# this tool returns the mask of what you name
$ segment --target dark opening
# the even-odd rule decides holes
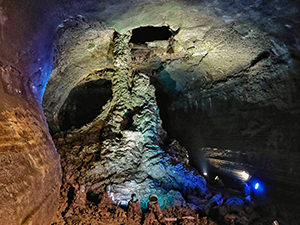
[[[90,122],[100,114],[102,110],[102,108],[112,96],[111,83],[109,80],[100,79],[96,81],[91,81],[78,86],[73,89],[70,93],[67,99],[61,109],[58,116],[60,129],[63,130],[67,130],[73,128],[79,128],[86,124]]]
[[[271,54],[267,51],[265,51],[261,53],[251,62],[251,66],[253,66],[257,64],[259,62],[263,60],[268,58],[270,55]]]
[[[100,198],[99,194],[98,194],[94,192],[90,189],[89,189],[86,194],[86,196],[87,200],[97,205],[99,202],[99,196]]]
[[[172,31],[171,30],[168,26],[156,27],[150,26],[146,26],[148,27],[140,27],[132,30],[132,36],[130,42],[134,44],[144,44],[145,42],[149,42],[159,40],[169,40],[173,35]]]
[[[71,186],[68,191],[67,196],[67,206],[64,212],[62,212],[62,216],[65,216],[69,209],[71,205],[72,204],[75,197],[75,188]]]

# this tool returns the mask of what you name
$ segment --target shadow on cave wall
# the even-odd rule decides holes
[[[99,80],[87,82],[76,87],[71,91],[67,99],[61,109],[60,109],[58,117],[60,129],[63,130],[67,130],[73,128],[79,128],[88,123],[93,121],[101,112],[103,107],[112,96],[111,83],[109,80],[100,79]]]
[[[244,152],[253,152],[262,153],[269,156],[283,159],[278,166],[275,161],[273,166],[281,169],[298,171],[297,160],[287,160],[295,155],[298,155],[299,143],[298,135],[300,134],[300,114],[286,111],[282,111],[273,106],[260,106],[257,104],[251,104],[247,102],[239,102],[231,97],[226,100],[218,98],[217,95],[211,95],[210,99],[206,99],[199,103],[197,107],[186,108],[178,106],[178,100],[180,97],[180,91],[170,91],[171,89],[175,90],[176,82],[166,75],[161,81],[161,76],[152,78],[152,82],[156,88],[156,95],[162,121],[163,121],[163,127],[167,132],[170,138],[178,139],[181,144],[188,149],[190,156],[190,163],[198,169],[202,170],[202,165],[198,165],[203,161],[201,153],[201,148],[208,147]],[[263,159],[258,159],[253,163],[261,168],[265,166]],[[295,100],[300,93],[295,93]],[[177,105],[173,103],[177,101]]]
[[[190,158],[190,164],[201,173],[206,172],[212,177],[218,176],[222,178],[225,187],[237,190],[242,188],[241,183],[221,169],[211,165],[206,157],[207,150],[212,160],[220,160],[225,165],[235,169],[235,165],[241,165],[253,175],[262,179],[267,186],[269,197],[279,199],[286,201],[291,194],[300,197],[295,191],[299,188],[300,176],[299,178],[300,170],[298,166],[300,159],[300,155],[298,150],[300,145],[299,139],[300,129],[300,113],[280,110],[273,105],[267,105],[251,104],[248,102],[240,102],[233,98],[222,99],[218,98],[218,93],[212,94],[207,98],[198,103],[198,107],[194,106],[189,108],[177,104],[185,102],[180,98],[182,94],[180,90],[176,90],[176,82],[172,79],[168,73],[160,73],[160,76],[152,76],[152,83],[156,88],[156,98],[159,109],[163,127],[167,132],[170,139],[176,139],[188,150]],[[300,95],[299,88],[293,94],[293,101],[297,104]],[[214,148],[220,149],[221,155],[214,155]],[[230,150],[230,153],[225,153],[226,148]],[[299,86],[299,80],[294,82]]]

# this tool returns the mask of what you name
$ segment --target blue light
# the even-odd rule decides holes
[[[255,191],[256,195],[257,194],[261,193],[260,194],[264,193],[264,188],[265,190],[263,183],[261,181],[257,180],[253,180],[251,183],[252,190]]]

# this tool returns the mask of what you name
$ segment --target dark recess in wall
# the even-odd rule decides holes
[[[100,79],[96,81],[91,81],[78,86],[73,89],[70,93],[67,99],[61,109],[58,116],[59,124],[61,130],[67,130],[71,128],[79,128],[88,123],[93,121],[101,112],[103,107],[112,96],[111,82],[107,80]]]
[[[148,27],[140,27],[132,30],[132,36],[130,42],[134,44],[145,44],[143,43],[159,40],[168,40],[173,36],[173,32],[171,30],[168,26],[155,27],[151,26],[146,26]]]
[[[62,212],[62,216],[65,216],[69,209],[74,199],[75,195],[75,188],[71,186],[68,191],[67,196],[67,206],[64,212]]]

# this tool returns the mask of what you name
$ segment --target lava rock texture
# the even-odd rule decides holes
[[[59,223],[75,224],[80,223],[99,223],[98,206],[105,188],[109,188],[112,198],[127,201],[131,192],[136,192],[144,208],[148,193],[158,193],[162,206],[183,204],[187,207],[202,209],[200,215],[207,214],[222,224],[229,223],[271,224],[275,219],[281,224],[298,224],[299,218],[299,150],[300,83],[299,79],[300,39],[299,2],[294,0],[247,1],[149,0],[66,0],[62,1],[20,0],[0,0],[0,162],[0,224],[49,224],[56,210],[61,178],[59,157],[52,142],[40,104],[42,99],[50,130],[62,159],[63,179],[58,217]],[[246,170],[264,181],[267,188],[265,198],[273,203],[252,206],[243,199],[233,199],[223,190],[221,195],[218,189],[211,194],[205,189],[215,190],[189,166],[191,165],[201,171],[212,167],[227,175],[236,170]],[[130,30],[134,36],[142,30],[148,37],[131,37]],[[241,203],[245,204],[231,207],[229,203]],[[211,220],[203,218],[202,223],[209,224]],[[52,52],[52,44],[56,39],[56,48]],[[229,182],[223,179],[225,188]],[[98,219],[92,222],[92,214]]]
[[[150,76],[133,70],[131,50],[129,46],[130,34],[114,32],[104,42],[109,43],[108,48],[112,47],[113,66],[97,68],[85,77],[81,77],[80,84],[89,80],[106,79],[111,81],[112,87],[112,96],[93,121],[80,128],[54,134],[54,140],[62,159],[63,173],[63,180],[62,195],[61,204],[60,210],[65,218],[73,213],[68,210],[78,204],[75,200],[82,196],[84,202],[89,201],[97,204],[108,187],[113,200],[119,200],[123,204],[127,204],[132,193],[136,193],[140,200],[142,208],[146,209],[149,196],[154,193],[159,196],[159,201],[162,207],[190,204],[183,198],[191,192],[198,196],[206,196],[206,181],[187,165],[188,159],[187,151],[175,141],[168,140],[166,132],[163,130],[156,101],[155,88],[150,82]],[[64,59],[64,54],[71,54],[65,49],[69,46],[59,45],[58,54],[56,67],[47,88],[52,91],[50,95],[45,94],[45,102],[46,112],[50,112],[46,106],[52,106],[49,100],[55,101],[55,94],[59,93],[56,86],[60,78],[65,80],[66,69],[74,77],[81,72],[81,68],[74,67],[73,58]],[[82,29],[76,29],[77,26],[86,27],[88,34],[90,29],[106,34],[112,32],[102,26],[94,27],[84,21],[80,21],[80,25],[72,26],[73,18],[65,24],[63,34],[60,38],[78,42],[77,37],[81,39],[84,35],[79,36],[77,32],[82,32]],[[91,45],[90,37],[75,47],[82,50],[82,46]],[[50,127],[55,127],[55,122],[50,115],[49,120]],[[60,86],[69,85],[68,80],[60,82]],[[83,204],[78,206],[84,208],[88,206]],[[60,109],[52,111],[54,115]],[[73,70],[69,70],[71,66]]]
[[[61,173],[60,158],[56,150],[48,130],[45,117],[42,116],[42,110],[33,99],[33,96],[27,86],[22,83],[20,78],[24,78],[24,74],[20,73],[10,65],[0,64],[0,93],[1,97],[0,106],[0,161],[1,165],[0,176],[0,224],[48,224],[52,221],[58,206],[57,198],[59,197],[61,181]],[[16,78],[13,73],[18,73]]]

